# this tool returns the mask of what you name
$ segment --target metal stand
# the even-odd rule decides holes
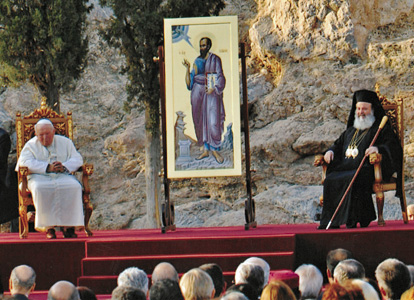
[[[257,228],[257,223],[255,219],[255,203],[252,197],[252,187],[250,163],[250,148],[249,125],[248,100],[247,85],[246,57],[245,50],[245,43],[240,43],[240,55],[242,67],[242,75],[243,97],[243,101],[242,112],[244,124],[245,144],[245,152],[246,174],[246,179],[247,199],[245,202],[245,218],[246,222],[245,226],[245,230],[249,230],[251,228]]]
[[[165,70],[164,49],[161,45],[158,48],[158,58],[160,77],[160,91],[161,103],[162,125],[162,135],[163,157],[163,164],[164,170],[163,174],[164,180],[164,188],[165,200],[162,206],[162,223],[161,232],[165,233],[168,231],[175,231],[176,227],[174,223],[174,204],[170,200],[170,192],[169,194],[170,181],[167,175],[167,153],[166,130],[166,110],[165,83]]]

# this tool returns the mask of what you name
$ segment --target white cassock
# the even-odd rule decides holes
[[[59,135],[55,135],[52,144],[47,147],[43,146],[36,136],[26,143],[21,153],[16,166],[16,172],[20,166],[24,166],[28,167],[30,175],[28,177],[28,189],[31,191],[36,212],[35,217],[35,228],[40,231],[46,231],[48,228],[56,226],[84,226],[82,195],[82,189],[81,185],[75,176],[67,173],[47,173],[46,171],[48,164],[58,161],[62,163],[69,172],[77,171],[82,165],[83,161],[82,157],[78,152],[70,139]]]

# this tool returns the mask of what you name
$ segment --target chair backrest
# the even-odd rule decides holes
[[[379,90],[379,86],[377,83],[376,88],[376,92],[383,107],[388,117],[394,131],[396,133],[400,140],[402,148],[404,149],[404,137],[403,110],[403,98],[396,98],[392,100],[387,99],[387,97],[380,94]]]
[[[22,116],[20,112],[16,113],[16,146],[17,158],[19,157],[22,150],[26,142],[31,139],[34,135],[34,126],[40,119],[44,118],[48,118],[53,124],[57,134],[65,136],[73,140],[73,128],[72,113],[68,112],[66,118],[64,114],[60,114],[50,108],[46,106],[46,98],[42,97],[41,106],[40,108],[34,110],[33,112],[26,116]]]

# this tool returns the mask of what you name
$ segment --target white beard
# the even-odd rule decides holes
[[[364,117],[358,117],[357,113],[355,113],[355,116],[354,125],[353,125],[356,129],[363,130],[370,128],[374,123],[375,121],[375,117],[373,113],[373,111],[370,111],[372,112],[368,115]]]

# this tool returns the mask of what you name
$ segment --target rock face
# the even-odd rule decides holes
[[[222,15],[235,14],[239,15],[239,36],[247,45],[251,55],[248,64],[248,83],[251,163],[254,198],[256,202],[256,217],[259,224],[314,222],[314,215],[320,211],[317,200],[322,191],[320,184],[321,174],[313,165],[313,156],[325,150],[344,130],[353,94],[356,90],[364,88],[373,90],[377,82],[380,86],[380,92],[390,98],[399,97],[404,98],[406,181],[407,203],[413,203],[414,151],[414,0],[394,0],[259,0],[229,0]],[[145,199],[144,156],[145,130],[143,113],[138,106],[130,105],[131,112],[127,113],[122,109],[127,96],[125,89],[126,77],[119,74],[124,60],[115,50],[108,47],[97,34],[97,29],[111,13],[96,4],[91,14],[88,31],[90,46],[88,67],[72,91],[61,95],[61,111],[73,111],[75,130],[75,142],[86,161],[94,163],[95,169],[91,184],[94,209],[91,222],[92,229],[147,228]],[[246,178],[217,178],[174,179],[171,184],[171,197],[176,207],[176,223],[178,227],[244,225],[244,201],[246,197]],[[35,91],[28,84],[16,89],[8,88],[1,94],[0,123],[13,134],[15,112],[27,113],[39,106]],[[386,196],[385,219],[401,219],[399,202],[390,191]],[[16,160],[12,153],[10,160]]]

